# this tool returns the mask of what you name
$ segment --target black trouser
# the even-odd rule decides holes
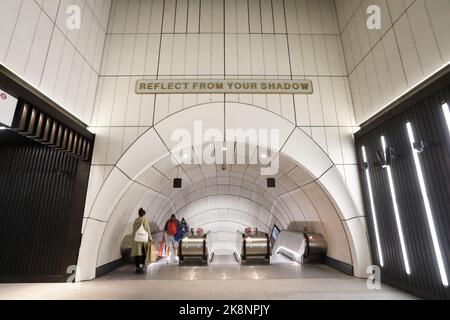
[[[146,258],[146,253],[145,246],[143,243],[141,246],[141,251],[142,255],[140,256],[135,256],[135,262],[136,268],[141,268],[141,264],[143,266],[145,264]]]

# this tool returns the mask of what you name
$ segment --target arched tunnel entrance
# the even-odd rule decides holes
[[[278,115],[252,105],[222,102],[194,106],[169,116],[144,133],[123,155],[104,182],[91,206],[87,208],[78,265],[77,280],[81,281],[95,279],[97,268],[120,259],[124,238],[131,233],[130,229],[139,207],[145,208],[155,234],[160,231],[171,214],[186,218],[191,226],[200,227],[210,232],[208,239],[211,250],[217,252],[230,252],[236,239],[236,231],[243,230],[247,227],[255,227],[264,232],[270,233],[274,225],[283,230],[301,231],[306,227],[313,231],[324,235],[328,244],[327,257],[333,261],[351,266],[354,276],[365,277],[367,268],[371,263],[363,216],[359,212],[338,170],[325,153],[307,134],[290,122]],[[270,130],[277,131],[275,145],[279,146],[275,152],[251,138],[245,143],[239,143],[229,132],[240,131],[244,132]],[[222,135],[224,141],[194,140],[181,142],[173,140],[173,131],[182,129],[192,137],[196,136],[200,122],[206,137],[213,131]],[[266,183],[267,176],[261,174],[262,165],[254,160],[270,156],[270,161],[264,162],[270,165],[277,159],[276,170],[269,175],[276,180],[276,187],[268,189]],[[212,162],[205,163],[199,160],[203,154],[223,154]],[[182,178],[183,189],[173,189],[172,178]],[[181,163],[178,154],[188,154],[190,164]],[[239,157],[246,161],[230,164],[225,162]]]

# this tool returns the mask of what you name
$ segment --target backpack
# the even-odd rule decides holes
[[[184,233],[182,229],[181,228],[177,230],[177,232],[174,237],[175,241],[178,241],[183,237]]]
[[[169,220],[167,228],[167,234],[171,236],[172,236],[176,235],[177,231],[177,227],[176,222],[175,220]]]

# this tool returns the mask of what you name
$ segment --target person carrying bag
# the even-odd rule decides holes
[[[139,211],[139,217],[134,221],[133,225],[133,229],[134,239],[132,247],[132,253],[131,255],[135,257],[136,273],[144,273],[144,265],[147,259],[148,254],[151,242],[153,241],[151,234],[150,224],[144,217],[146,213],[142,207]]]

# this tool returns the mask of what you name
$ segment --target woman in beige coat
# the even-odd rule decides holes
[[[140,208],[138,213],[139,217],[134,221],[133,226],[133,234],[134,236],[139,229],[142,225],[149,236],[147,242],[136,242],[133,238],[132,250],[131,255],[135,257],[136,273],[142,273],[144,272],[143,268],[145,263],[147,254],[150,247],[150,244],[153,240],[151,235],[151,231],[149,222],[144,217],[146,213],[144,209]]]

